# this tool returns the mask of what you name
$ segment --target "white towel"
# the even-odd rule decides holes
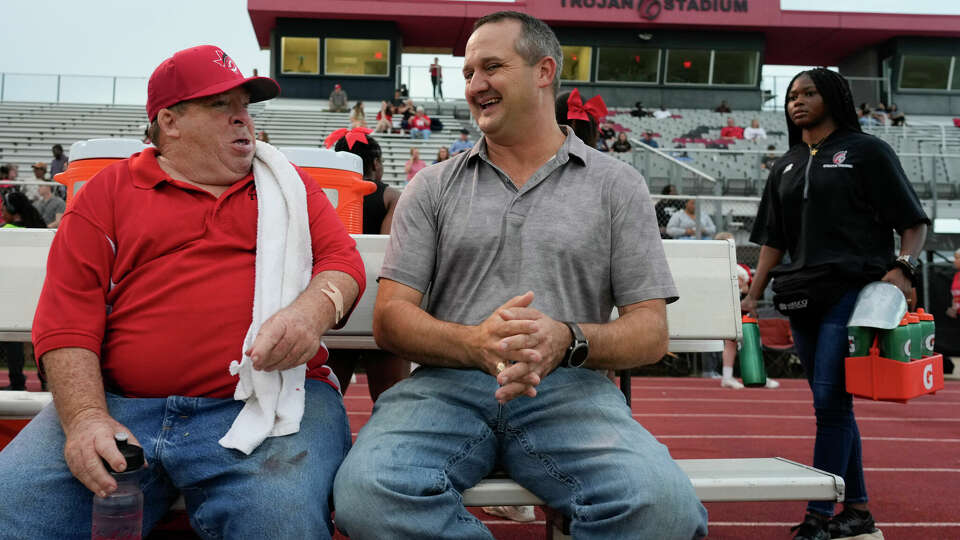
[[[233,361],[229,368],[231,374],[240,376],[233,399],[247,401],[226,435],[219,442],[223,447],[237,449],[249,455],[268,437],[288,435],[299,431],[304,408],[304,388],[306,364],[282,371],[265,372],[253,369],[251,359],[244,354],[253,344],[262,324],[278,311],[291,304],[310,283],[312,267],[312,252],[305,189],[300,176],[285,156],[273,146],[257,141],[253,168],[258,204],[258,216],[254,295],[252,321],[242,345],[240,362]]]

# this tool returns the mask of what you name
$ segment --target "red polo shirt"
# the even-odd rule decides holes
[[[230,362],[241,358],[243,341],[252,317],[257,226],[256,191],[252,174],[234,184],[218,198],[199,188],[171,179],[157,164],[155,149],[150,148],[106,168],[84,186],[65,215],[49,253],[47,274],[32,328],[37,357],[53,349],[76,346],[98,353],[107,390],[133,397],[197,396],[231,398],[238,379],[227,372]],[[328,269],[348,273],[359,283],[361,295],[365,285],[364,266],[358,251],[320,187],[304,171],[298,171],[305,184],[313,250],[313,275]],[[330,369],[323,365],[328,354],[323,348],[309,363],[307,377],[329,381]]]

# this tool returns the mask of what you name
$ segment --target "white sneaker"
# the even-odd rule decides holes
[[[721,387],[728,388],[737,389],[741,389],[745,386],[739,381],[733,378],[721,378]]]
[[[533,506],[486,506],[482,508],[485,513],[495,516],[518,522],[529,522],[534,521],[535,517]]]
[[[780,387],[780,383],[777,381],[773,379],[769,378],[766,378],[765,388],[771,389],[775,389]]]

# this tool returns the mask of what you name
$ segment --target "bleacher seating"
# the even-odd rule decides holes
[[[0,103],[0,163],[20,165],[20,180],[28,179],[31,165],[38,161],[49,162],[52,157],[50,148],[59,142],[68,153],[71,144],[79,140],[108,137],[141,138],[147,121],[142,106],[27,103]],[[349,126],[349,114],[325,112],[326,101],[283,100],[261,104],[252,104],[250,108],[257,130],[267,130],[272,144],[279,146],[320,146],[328,134],[337,129]],[[443,131],[433,133],[429,141],[411,140],[407,134],[375,134],[383,149],[384,182],[401,189],[407,183],[404,168],[411,147],[419,147],[422,160],[432,163],[440,147],[450,145],[457,138],[459,129],[470,125],[453,117],[457,112],[452,104],[449,110],[442,108],[436,117],[445,125]],[[377,108],[376,103],[364,103],[368,114],[368,123],[372,124]]]

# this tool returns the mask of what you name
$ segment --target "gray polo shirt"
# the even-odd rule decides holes
[[[47,224],[52,223],[55,219],[57,213],[63,213],[65,210],[65,202],[56,195],[54,195],[45,201],[41,199],[34,205]],[[51,186],[52,190],[55,186]]]
[[[469,325],[478,324],[511,297],[533,290],[533,306],[556,320],[599,323],[608,321],[613,308],[660,297],[672,303],[678,296],[665,257],[654,210],[645,181],[634,168],[586,146],[568,129],[566,140],[555,156],[542,166],[519,190],[488,158],[484,137],[472,150],[421,170],[402,192],[393,220],[391,234],[380,276],[429,294],[427,311],[438,319]]]

